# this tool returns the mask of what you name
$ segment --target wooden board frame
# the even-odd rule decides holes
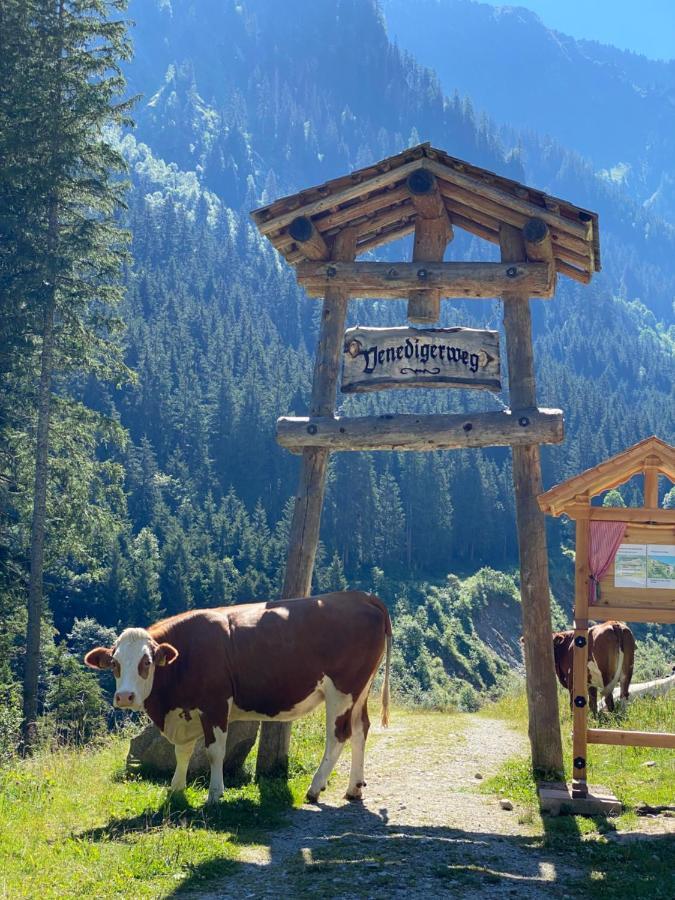
[[[590,572],[588,558],[591,521],[625,522],[627,526],[621,543],[632,544],[675,545],[675,510],[658,509],[658,475],[663,474],[673,482],[675,449],[653,436],[539,496],[541,510],[553,515],[566,514],[576,522],[575,590],[573,656],[573,765],[572,798],[580,801],[576,812],[582,813],[582,803],[589,794],[586,778],[588,743],[675,749],[675,733],[653,733],[588,727],[588,687],[587,680],[589,619],[601,621],[653,622],[663,624],[675,624],[675,589],[635,588],[616,587],[614,583],[615,568],[614,561],[599,583],[599,598],[589,605]],[[645,505],[639,508],[600,508],[591,506],[592,498],[615,485],[622,484],[635,474],[642,474]]]

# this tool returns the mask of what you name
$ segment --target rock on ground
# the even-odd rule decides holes
[[[127,769],[131,771],[142,767],[156,772],[172,774],[175,768],[175,754],[173,745],[165,738],[154,724],[148,724],[142,732],[131,740],[126,762]],[[259,727],[259,722],[232,722],[228,729],[226,756],[223,769],[227,773],[234,773],[241,768],[256,739]],[[193,778],[211,772],[205,751],[203,738],[198,738],[188,769],[188,778]]]

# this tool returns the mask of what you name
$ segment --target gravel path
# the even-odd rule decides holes
[[[292,812],[289,826],[271,833],[269,846],[245,848],[240,856],[241,864],[218,891],[197,895],[203,900],[219,898],[293,898],[307,896],[345,898],[422,898],[451,896],[465,898],[520,897],[562,897],[561,862],[539,847],[540,825],[515,811],[502,810],[496,797],[478,792],[482,779],[494,773],[503,760],[528,751],[523,737],[507,728],[503,722],[475,716],[448,716],[420,713],[398,716],[388,730],[373,728],[366,753],[366,786],[363,803],[349,803],[342,798],[347,783],[348,757],[344,755],[320,806],[306,805]]]

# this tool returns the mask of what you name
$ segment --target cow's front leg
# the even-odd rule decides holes
[[[183,791],[186,787],[186,781],[189,762],[193,752],[195,740],[180,744],[174,745],[176,761],[176,768],[171,783],[171,791]]]
[[[210,782],[207,803],[212,804],[218,802],[224,791],[223,767],[226,753],[227,727],[223,729],[210,723],[202,717],[205,739],[205,748],[210,767]]]

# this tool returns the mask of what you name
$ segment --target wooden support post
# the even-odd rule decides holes
[[[588,655],[588,609],[589,565],[588,560],[590,523],[588,519],[577,519],[576,524],[575,589],[573,664],[573,767],[572,794],[573,798],[586,797],[588,792],[586,777],[588,710],[588,679],[587,675]]]
[[[417,215],[413,251],[413,262],[431,262],[442,261],[447,244],[453,237],[452,227],[435,176],[425,169],[419,169],[408,176],[407,184]],[[427,324],[436,322],[440,317],[440,302],[441,296],[439,291],[410,292],[407,317],[411,322]]]
[[[306,448],[304,452],[289,539],[289,550],[282,594],[283,599],[305,596],[311,593],[311,582],[318,540],[329,453],[327,449]],[[310,414],[314,416],[332,416],[335,411],[336,388],[343,345],[345,322],[349,296],[343,289],[330,289],[324,299],[314,371]],[[287,770],[291,723],[264,723],[261,729],[256,768],[257,776]],[[346,229],[336,236],[332,249],[331,258],[337,260],[351,260],[355,257],[357,233],[352,229]]]
[[[558,709],[558,699],[553,654],[545,521],[536,501],[542,487],[539,445],[533,444],[512,448],[513,473],[520,558],[520,575],[530,739],[534,769],[550,772],[563,772],[563,761]],[[510,390],[510,404],[512,410],[536,406],[536,398],[529,295],[515,292],[504,294],[504,319]],[[502,262],[520,262],[526,257],[522,231],[504,224],[499,232]]]
[[[658,478],[659,476],[658,467],[654,466],[646,466],[644,472],[644,483],[643,487],[644,499],[644,506],[651,509],[658,509]]]

